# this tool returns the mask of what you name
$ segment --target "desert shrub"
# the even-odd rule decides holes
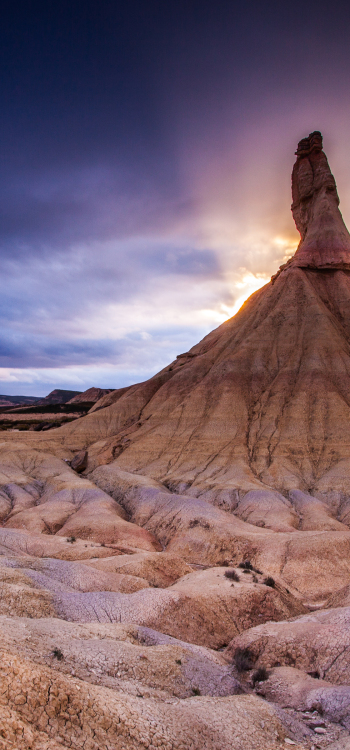
[[[263,572],[256,568],[255,568],[249,560],[247,560],[239,563],[238,567],[244,570],[254,572],[261,575],[262,573]]]
[[[196,519],[192,519],[189,523],[189,528],[193,528],[197,526],[200,526],[205,529],[210,529],[210,524],[206,521],[200,518],[194,518]]]
[[[66,539],[66,540],[68,543],[72,543],[76,542],[76,538],[75,536],[71,536]]]
[[[230,580],[234,580],[234,581],[238,582],[240,579],[238,575],[234,569],[230,569],[225,571],[224,576]]]
[[[245,569],[244,568],[242,572],[245,574],[251,574],[251,570]]]
[[[192,690],[192,694],[196,696],[200,696],[201,694],[201,693],[198,687],[193,687]]]
[[[264,584],[273,588],[275,587],[275,580],[270,576],[269,576],[264,579]]]
[[[58,648],[54,648],[52,652],[53,657],[60,661],[64,658],[62,651]]]
[[[182,660],[181,659],[177,659],[175,660],[176,664],[180,665],[182,664]]]
[[[238,647],[235,651],[234,656],[234,663],[236,668],[238,672],[242,672],[250,670],[253,666],[254,660],[253,655],[249,648],[242,648]]]
[[[253,567],[250,561],[248,559],[247,561],[243,561],[239,563],[238,567],[242,569],[251,570],[249,571],[253,570]]]
[[[269,675],[265,667],[259,667],[254,673],[252,678],[253,684],[254,685],[258,682],[262,682],[267,680]]]

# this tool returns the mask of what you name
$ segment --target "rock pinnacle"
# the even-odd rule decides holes
[[[350,269],[350,235],[345,225],[339,209],[339,200],[335,180],[331,172],[326,155],[323,150],[322,136],[319,131],[314,131],[307,138],[303,138],[298,144],[292,175],[292,211],[294,220],[301,237],[299,245],[291,264],[301,267],[324,269]]]

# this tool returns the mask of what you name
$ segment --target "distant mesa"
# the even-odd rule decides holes
[[[17,405],[21,405],[26,406],[33,405],[41,400],[40,397],[15,396],[0,395],[0,407],[11,407]]]
[[[99,399],[108,394],[112,392],[115,389],[104,389],[95,387],[91,387],[85,391],[73,396],[70,400],[65,402],[70,404],[83,403],[96,403]]]
[[[55,389],[46,396],[46,397],[38,401],[37,400],[37,405],[60,404],[64,404],[68,402],[72,398],[81,394],[82,393],[78,391],[68,390]]]
[[[114,389],[104,389],[92,387],[83,392],[70,390],[55,389],[43,399],[37,402],[37,405],[44,406],[50,404],[54,405],[57,404],[69,404],[90,403],[94,403],[104,396],[112,391]]]

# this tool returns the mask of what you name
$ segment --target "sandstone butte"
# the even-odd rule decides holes
[[[0,647],[0,748],[30,749],[140,750],[278,750],[282,748],[350,750],[350,237],[339,210],[336,185],[323,150],[321,133],[316,132],[299,142],[292,177],[292,212],[302,239],[293,258],[280,268],[269,283],[249,298],[238,313],[148,381],[104,394],[85,417],[45,433],[2,433],[0,445]]]

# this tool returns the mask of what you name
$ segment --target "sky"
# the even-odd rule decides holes
[[[2,0],[0,14],[0,394],[43,396],[56,387],[83,391],[91,386],[116,388],[147,379],[235,313],[250,294],[263,285],[296,248],[299,237],[292,220],[290,178],[297,142],[314,130],[322,130],[327,155],[338,186],[344,220],[350,226],[350,4],[343,2],[274,2],[222,0],[78,0]]]

